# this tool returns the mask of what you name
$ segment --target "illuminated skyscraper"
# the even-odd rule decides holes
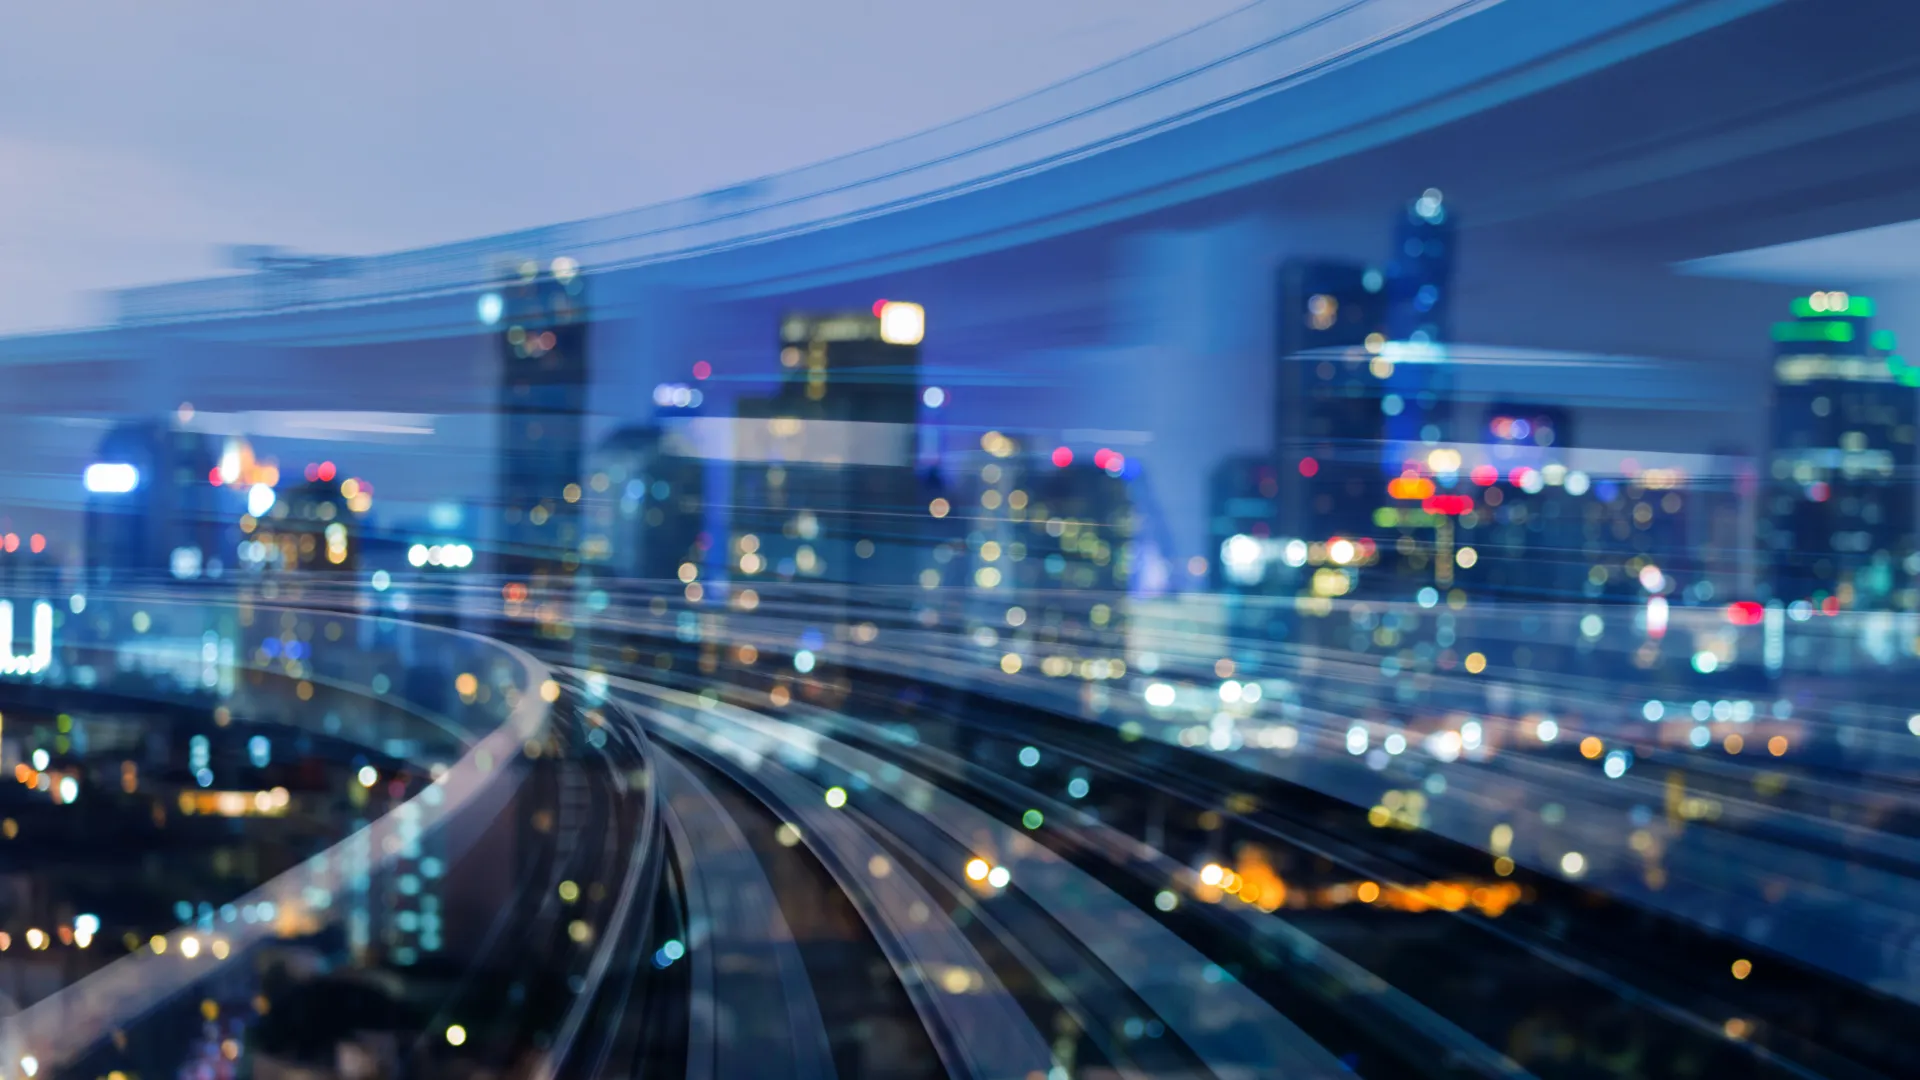
[[[705,522],[705,461],[672,453],[672,444],[658,427],[630,427],[611,434],[591,454],[587,489],[583,497],[586,508],[586,538],[582,545],[583,560],[596,573],[606,577],[671,581],[685,562],[700,562],[698,544]]]
[[[1920,542],[1916,542],[1915,424],[1920,417],[1920,370],[1897,354],[1893,333],[1871,329],[1873,301],[1839,292],[1817,292],[1793,301],[1793,319],[1774,324],[1774,397],[1763,512],[1764,546],[1770,555],[1769,600],[1784,604],[1805,603],[1831,611],[1843,608],[1915,610],[1914,576],[1920,569]]]
[[[205,435],[179,430],[168,419],[123,423],[104,436],[95,457],[81,479],[86,501],[86,564],[92,581],[146,581],[201,575],[205,567],[231,552],[224,549],[220,490],[211,483],[216,454]],[[191,574],[177,572],[191,567]]]
[[[1280,359],[1277,474],[1282,533],[1312,541],[1368,534],[1384,483],[1401,472],[1406,461],[1424,456],[1424,448],[1449,437],[1450,385],[1443,346],[1449,326],[1455,225],[1438,192],[1431,189],[1409,204],[1396,222],[1392,256],[1385,271],[1324,260],[1292,260],[1282,267],[1279,336]]]
[[[1450,372],[1438,347],[1449,340],[1453,266],[1455,259],[1455,222],[1438,189],[1429,189],[1409,203],[1396,221],[1392,252],[1385,275],[1386,339],[1395,346],[1380,352],[1391,363],[1379,374],[1393,400],[1382,410],[1390,456],[1407,456],[1407,448],[1452,437],[1448,427],[1452,412]],[[1389,473],[1394,472],[1397,462],[1389,461]]]
[[[986,629],[1048,674],[1100,681],[1114,676],[1110,662],[1121,658],[1125,647],[1124,602],[1134,573],[1136,517],[1125,456],[1114,450],[1060,447],[1043,454],[1023,453],[1012,438],[991,431],[983,440],[984,453],[965,464],[956,513],[966,516],[965,544],[969,557],[969,618],[978,641]]]
[[[358,569],[363,526],[355,506],[366,506],[356,501],[361,485],[357,479],[338,476],[331,462],[308,468],[306,482],[283,489],[250,536],[266,549],[266,563],[277,570],[310,572],[347,571]]]
[[[525,586],[535,597],[555,591],[569,593],[570,580],[579,565],[581,487],[588,366],[588,321],[583,279],[572,259],[558,258],[545,269],[530,261],[522,267],[519,277],[497,291],[498,302],[483,301],[484,315],[494,316],[502,364],[499,410],[500,430],[496,512],[501,515],[495,566],[511,585]]]
[[[1209,561],[1210,587],[1214,590],[1254,588],[1261,584],[1267,570],[1263,542],[1272,538],[1274,524],[1278,519],[1279,480],[1274,462],[1265,457],[1233,457],[1221,462],[1212,473],[1209,506],[1213,556]]]
[[[789,580],[908,586],[926,557],[927,485],[914,469],[915,437],[920,403],[919,350],[925,319],[918,305],[882,301],[870,312],[787,315],[780,327],[781,384],[774,395],[740,400],[729,559],[737,580],[763,575]]]
[[[1385,340],[1384,275],[1358,265],[1326,261],[1291,261],[1281,270],[1279,407],[1277,425],[1280,531],[1288,535],[1317,538],[1365,530],[1381,479],[1384,384],[1378,373],[1382,368],[1368,346],[1378,349]]]

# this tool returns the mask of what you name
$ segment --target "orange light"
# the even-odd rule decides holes
[[[507,601],[516,603],[524,601],[529,593],[527,587],[524,583],[516,582],[509,582],[503,588],[503,596]]]
[[[1436,485],[1430,480],[1422,477],[1403,475],[1390,481],[1388,485],[1388,493],[1391,498],[1410,500],[1424,500],[1434,495]]]

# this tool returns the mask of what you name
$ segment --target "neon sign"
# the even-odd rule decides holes
[[[0,599],[0,673],[11,675],[33,675],[42,672],[50,665],[52,655],[53,618],[51,605],[46,601],[34,601],[32,608],[32,647],[30,653],[24,656],[16,655],[13,650],[14,608],[12,601]]]

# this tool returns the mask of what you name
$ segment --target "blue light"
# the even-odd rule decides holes
[[[504,302],[499,293],[489,292],[480,296],[476,305],[476,311],[479,319],[484,325],[491,326],[497,324],[502,316],[504,308]]]

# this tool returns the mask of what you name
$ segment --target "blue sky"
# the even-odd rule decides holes
[[[265,243],[330,254],[389,250],[628,208],[737,182],[901,136],[1039,88],[1240,6],[1235,0],[977,0],[963,5],[877,0],[619,2],[467,0],[185,0],[160,6],[134,0],[73,0],[62,4],[12,6],[0,22],[0,333],[92,322],[92,290],[215,272],[220,244]]]

